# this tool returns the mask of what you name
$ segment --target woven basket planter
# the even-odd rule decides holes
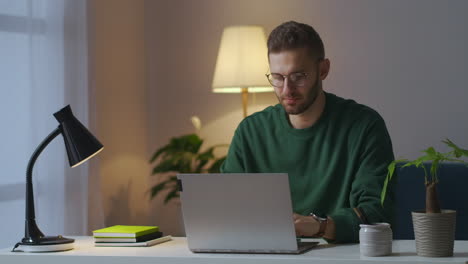
[[[412,216],[415,236],[417,255],[427,257],[446,257],[453,256],[453,252],[456,220],[456,211],[452,210],[441,210],[441,213],[426,213],[423,211],[412,212]]]

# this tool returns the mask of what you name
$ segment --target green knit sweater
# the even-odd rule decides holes
[[[352,209],[358,207],[362,209],[370,222],[393,222],[393,200],[394,191],[391,185],[384,207],[380,203],[380,196],[389,163],[394,159],[392,144],[383,119],[377,112],[352,100],[347,100],[330,93],[325,93],[326,102],[323,114],[313,126],[303,129],[295,129],[291,127],[284,109],[281,105],[271,106],[244,119],[236,130],[226,159],[221,168],[222,173],[288,173],[294,212],[305,216],[312,212],[325,214],[333,218],[336,226],[336,242],[357,242],[359,238],[359,219]]]

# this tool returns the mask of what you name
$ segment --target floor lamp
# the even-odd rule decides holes
[[[231,26],[225,28],[222,34],[215,70],[212,86],[213,93],[242,93],[243,117],[247,116],[248,93],[267,92],[274,91],[265,76],[268,70],[268,64],[267,49],[265,35],[263,28],[259,26]]]

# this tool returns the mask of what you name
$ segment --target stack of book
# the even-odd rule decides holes
[[[118,225],[113,226],[93,231],[93,235],[95,240],[95,246],[101,247],[112,246],[150,246],[168,241],[172,239],[171,236],[164,236],[157,226],[138,226]]]

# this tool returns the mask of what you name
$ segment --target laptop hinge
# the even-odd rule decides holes
[[[178,191],[182,192],[183,190],[182,185],[182,181],[183,180],[179,179],[177,180],[178,190]]]

